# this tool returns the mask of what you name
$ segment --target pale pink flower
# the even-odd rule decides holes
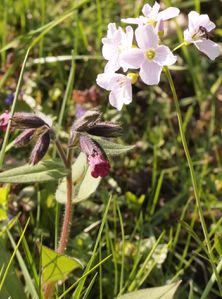
[[[124,104],[130,104],[132,101],[132,87],[131,78],[126,76],[122,74],[118,74],[113,72],[106,72],[98,75],[96,80],[98,85],[103,88],[109,91],[110,91],[109,98],[109,100],[110,104],[118,110],[121,110]]]
[[[133,31],[132,27],[128,26],[126,28],[126,33],[120,26],[117,30],[115,23],[110,23],[108,26],[107,37],[103,38],[102,41],[103,45],[102,49],[102,53],[104,57],[108,62],[105,67],[105,72],[108,71],[112,71],[114,72],[118,70],[121,66],[119,63],[119,56],[123,51],[132,47],[133,37]],[[128,69],[124,69],[125,72]]]
[[[209,35],[208,33],[215,28],[215,24],[211,21],[210,20],[207,14],[200,14],[194,11],[191,11],[188,15],[188,27],[189,28],[184,31],[184,40],[189,43],[193,43],[199,50],[205,54],[212,60],[213,60],[218,56],[220,55],[220,50],[218,45],[214,42],[209,39]]]
[[[136,29],[135,33],[137,42],[139,48],[133,48],[126,51],[120,55],[120,64],[126,68],[132,68],[136,69],[140,68],[139,74],[143,82],[149,85],[154,85],[158,84],[160,80],[160,76],[163,66],[173,65],[176,61],[178,57],[174,56],[168,47],[163,45],[158,45],[158,37],[151,25],[147,25],[145,26],[140,26]]]
[[[179,15],[180,10],[179,9],[174,7],[170,7],[166,9],[159,12],[160,8],[160,6],[156,1],[153,6],[152,8],[149,4],[146,4],[144,5],[142,10],[143,16],[139,16],[138,18],[132,18],[122,19],[121,21],[125,23],[132,24],[144,25],[149,24],[155,26],[160,20],[164,21],[175,17]]]

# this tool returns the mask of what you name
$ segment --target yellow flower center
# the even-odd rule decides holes
[[[149,20],[148,22],[147,20],[147,25],[153,25],[151,26],[155,27],[157,22],[154,20]]]
[[[145,54],[145,57],[149,60],[151,60],[155,57],[156,53],[153,49],[149,49]]]
[[[130,80],[131,78],[131,83],[134,84],[137,82],[139,75],[138,73],[128,73],[127,76]]]

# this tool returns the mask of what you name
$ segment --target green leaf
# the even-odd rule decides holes
[[[24,165],[13,169],[4,171],[5,172],[0,173],[0,182],[3,183],[22,183],[41,182],[54,180],[58,180],[60,178],[65,177],[68,172],[64,165],[59,161],[46,160],[41,162],[34,166],[27,164]]]
[[[43,279],[44,283],[49,282],[57,281],[66,279],[66,278],[70,272],[78,268],[83,268],[83,265],[77,259],[62,255],[44,246],[43,245],[41,249],[41,253],[43,272]]]
[[[132,145],[128,146],[129,145],[125,145],[114,143],[103,138],[101,138],[97,136],[90,135],[90,139],[91,138],[97,142],[100,145],[107,155],[113,156],[122,154],[128,151],[133,149],[136,146]]]
[[[149,288],[140,290],[123,295],[117,298],[120,299],[148,299],[146,298],[153,299],[173,299],[174,297],[174,295],[180,283],[181,282],[176,282],[178,283],[175,283],[159,287]]]
[[[73,203],[76,203],[87,199],[91,194],[95,192],[101,180],[101,178],[100,177],[96,178],[92,177],[90,171],[89,167],[88,167],[86,155],[84,153],[80,153],[80,154],[76,160],[72,167],[73,176],[72,178],[74,186],[73,190],[73,194],[72,197]],[[66,201],[66,181],[64,178],[61,183],[59,185],[56,192],[55,196],[57,201],[64,204]]]

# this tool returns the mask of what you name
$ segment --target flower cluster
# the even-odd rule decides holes
[[[77,119],[74,123],[71,129],[71,140],[70,147],[76,144],[74,143],[78,136],[79,144],[80,148],[82,152],[86,154],[88,164],[90,168],[91,175],[96,178],[100,176],[100,177],[104,177],[108,175],[110,169],[110,165],[105,151],[102,147],[93,137],[95,136],[108,138],[112,137],[116,137],[120,135],[122,131],[122,129],[118,123],[109,122],[105,122],[101,121],[101,116],[100,112],[96,109],[86,111],[84,115]]]
[[[12,128],[23,130],[14,141],[14,147],[23,147],[28,145],[31,141],[36,140],[36,142],[31,154],[30,159],[30,163],[33,165],[37,164],[45,155],[49,147],[50,141],[53,134],[53,130],[51,128],[51,123],[40,117],[36,115],[31,113],[21,112],[16,112],[11,119],[12,121]]]
[[[124,29],[120,27],[117,28],[115,23],[110,23],[108,26],[107,36],[102,39],[102,53],[107,62],[103,73],[97,76],[97,84],[110,92],[109,97],[109,103],[120,111],[124,104],[128,104],[132,102],[132,84],[136,83],[139,76],[146,85],[156,85],[159,83],[162,70],[164,66],[170,66],[176,63],[177,58],[167,46],[160,43],[164,34],[164,22],[179,15],[179,9],[174,7],[170,7],[164,10],[160,11],[160,6],[156,1],[152,8],[149,4],[145,4],[142,10],[142,15],[137,18],[133,18],[121,19],[124,23],[137,25],[135,32],[131,26],[128,26]],[[199,15],[196,11],[191,11],[188,16],[188,28],[184,32],[184,46],[192,43],[202,52],[207,55],[210,59],[214,60],[220,53],[218,45],[209,39],[209,32],[216,27],[214,23],[210,21],[208,15]],[[138,73],[127,72],[130,69],[139,69]],[[125,74],[117,73],[121,68]],[[134,35],[135,39],[136,44],[134,44]]]

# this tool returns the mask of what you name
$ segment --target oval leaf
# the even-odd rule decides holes
[[[92,177],[87,162],[87,158],[85,154],[81,152],[72,167],[72,171],[73,175],[72,179],[74,184],[73,193],[72,197],[73,203],[76,203],[87,199],[91,194],[95,192],[101,180],[101,178],[100,177],[96,178]],[[55,196],[57,201],[64,204],[66,201],[66,181],[64,178],[57,188]]]
[[[0,182],[3,183],[23,183],[40,182],[56,180],[63,177],[67,175],[68,171],[60,161],[58,161],[46,160],[41,162],[34,166],[28,164],[8,170],[4,171],[5,172],[0,173]]]
[[[173,299],[174,297],[174,295],[180,283],[181,282],[176,282],[178,283],[175,283],[159,287],[149,288],[140,290],[123,295],[117,298],[120,299],[148,299],[146,298],[153,299]]]
[[[66,278],[70,272],[78,268],[83,268],[83,266],[80,262],[79,260],[63,255],[59,254],[56,252],[44,246],[43,245],[41,249],[41,253],[43,272],[43,279],[44,283],[49,282],[61,280],[67,279]]]
[[[113,156],[122,154],[128,151],[133,149],[136,146],[132,145],[128,146],[129,145],[125,145],[114,143],[113,142],[106,140],[108,139],[101,138],[97,136],[90,135],[90,138],[96,141],[101,147],[105,152],[108,155]]]

